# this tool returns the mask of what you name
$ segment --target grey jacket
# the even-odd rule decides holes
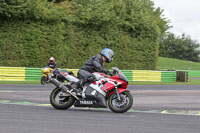
[[[91,73],[96,72],[101,72],[107,74],[108,72],[109,71],[104,69],[103,58],[100,54],[96,54],[98,55],[92,57],[89,59],[88,60],[83,66],[82,65],[80,69],[85,70]]]

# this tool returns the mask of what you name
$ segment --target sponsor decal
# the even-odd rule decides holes
[[[107,94],[100,88],[103,86],[103,85],[99,87],[98,86],[98,85],[91,84],[90,87],[91,87],[100,93],[104,96]]]
[[[96,94],[96,90],[93,90],[91,93],[91,95],[95,96]]]
[[[80,101],[80,104],[93,104],[93,101]]]

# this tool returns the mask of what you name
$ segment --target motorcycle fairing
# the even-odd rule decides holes
[[[74,82],[78,82],[79,80],[79,79],[72,75],[68,74],[63,74],[63,75],[66,79],[67,81]]]
[[[112,81],[109,80],[104,86],[106,87],[102,89],[104,89],[104,92],[106,88],[106,91],[109,91],[116,86],[115,85]]]
[[[100,88],[104,85],[99,81],[97,82],[96,83],[96,84],[91,83],[89,86],[90,87],[94,89],[104,96],[107,94]],[[86,90],[87,92],[88,87]]]
[[[121,93],[129,90],[126,89],[118,88],[118,93],[121,94]],[[114,91],[110,91],[112,92],[107,95],[108,96],[109,96],[113,94],[114,93],[116,92]]]
[[[95,72],[93,73],[92,73],[98,81],[99,80],[102,78],[108,78],[108,76],[103,73]]]
[[[106,100],[105,101],[105,96],[103,95],[97,90],[90,86],[88,86],[85,91],[85,96],[87,97],[83,100],[91,100],[92,101],[93,99],[93,103],[96,108],[97,106],[100,107],[107,107]]]

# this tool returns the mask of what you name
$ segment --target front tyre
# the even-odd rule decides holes
[[[51,93],[50,98],[50,102],[52,106],[56,109],[63,110],[65,110],[69,108],[74,104],[75,100],[76,99],[72,96],[68,94],[67,94],[61,90],[61,89],[57,87],[57,88],[54,89]]]
[[[46,81],[47,81],[47,77],[43,76],[41,78],[41,84],[44,85],[45,85]]]
[[[129,91],[125,91],[119,94],[121,99],[120,101],[118,100],[116,94],[114,93],[109,97],[108,101],[108,105],[111,110],[116,113],[123,113],[127,111],[132,107],[133,103],[133,98]]]

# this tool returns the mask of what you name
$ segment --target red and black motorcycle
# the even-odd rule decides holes
[[[112,67],[113,71],[113,72],[112,76],[108,77],[108,76],[102,73],[95,72],[94,74],[96,78],[96,81],[92,83],[86,83],[82,88],[82,89],[81,93],[77,92],[77,88],[73,87],[75,83],[80,80],[71,72],[67,71],[61,71],[57,70],[53,72],[49,78],[49,81],[55,85],[56,87],[52,92],[50,96],[50,102],[53,107],[57,109],[62,109],[62,110],[70,108],[73,104],[76,107],[81,107],[102,108],[107,108],[107,106],[114,112],[118,113],[122,113],[128,111],[132,106],[133,102],[133,98],[129,90],[127,90],[128,82],[128,80],[124,74],[116,67]]]

